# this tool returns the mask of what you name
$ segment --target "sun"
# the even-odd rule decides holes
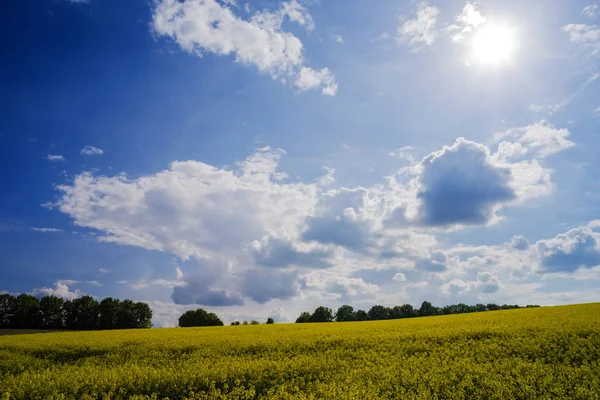
[[[506,26],[490,25],[486,25],[480,28],[476,31],[472,40],[472,56],[477,63],[488,66],[501,66],[510,63],[513,58],[516,46],[516,40],[514,30]]]

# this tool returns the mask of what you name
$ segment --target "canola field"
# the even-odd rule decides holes
[[[298,324],[89,332],[70,332],[0,336],[0,399],[359,399],[595,399],[600,399],[600,303],[594,304],[490,312],[386,321],[312,324]]]

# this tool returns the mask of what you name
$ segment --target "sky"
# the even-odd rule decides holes
[[[146,301],[152,306],[154,327],[174,326],[183,311],[200,307],[218,314],[225,322],[247,319],[293,322],[300,312],[346,304],[368,310],[372,305],[482,303],[551,305],[600,301],[600,161],[600,5],[599,1],[501,0],[473,1],[255,0],[22,0],[3,4],[0,14],[0,290],[9,293],[55,294],[69,300],[84,295]]]

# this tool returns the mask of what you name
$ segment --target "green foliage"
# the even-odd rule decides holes
[[[356,321],[367,321],[368,319],[368,314],[366,311],[362,310],[358,310],[355,315],[356,319]]]
[[[209,313],[204,310],[200,308],[196,310],[189,310],[187,311],[179,317],[179,327],[195,327],[218,326],[223,326],[223,322],[219,319],[217,315],[213,313]],[[244,321],[245,326],[248,321]]]
[[[7,294],[0,294],[0,329],[7,329],[13,327],[12,324],[14,319],[14,315],[15,299],[13,295]]]
[[[274,324],[275,322],[273,318],[271,317],[269,317],[266,322],[266,324]]]
[[[40,301],[41,325],[41,329],[62,329],[64,325],[65,312],[63,307],[64,301],[62,298],[54,296],[45,296]]]
[[[332,309],[327,307],[321,306],[320,306],[316,308],[314,312],[310,318],[310,322],[319,322],[317,323],[326,322],[332,322],[334,318],[333,315]]]
[[[90,332],[68,332],[7,336],[0,336],[0,399],[106,399],[354,399],[486,399],[493,400],[516,399],[600,399],[600,303],[574,306],[536,308],[380,321],[362,323],[255,326],[242,329],[219,327]]]
[[[391,310],[388,308],[381,305],[374,305],[368,312],[368,316],[369,320],[381,320],[388,319],[390,316]]]
[[[260,322],[256,320],[253,320],[249,323],[252,325],[260,325]]]
[[[311,313],[307,312],[302,312],[300,316],[297,318],[296,323],[305,323],[310,322],[310,321],[312,317]]]
[[[343,306],[339,307],[336,313],[335,318],[336,322],[342,322],[355,321],[356,319],[356,314],[353,307],[349,305],[341,305]]]

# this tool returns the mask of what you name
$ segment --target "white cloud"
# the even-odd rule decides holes
[[[48,233],[60,233],[65,232],[61,229],[53,228],[43,228],[33,227],[30,229],[37,232]]]
[[[412,156],[413,147],[409,146],[403,146],[393,151],[388,153],[390,157],[395,157],[412,163],[414,160],[413,154]]]
[[[338,86],[332,73],[326,68],[319,70],[315,70],[308,67],[302,67],[295,80],[295,86],[303,91],[323,86],[322,94],[331,96],[335,96]]]
[[[54,162],[65,161],[66,161],[64,157],[65,156],[59,155],[54,155],[48,154],[46,158],[50,161]]]
[[[337,43],[343,44],[343,39],[341,35],[334,35],[334,39],[335,39]]]
[[[483,16],[477,8],[475,3],[466,3],[461,13],[456,18],[456,24],[450,25],[447,29],[450,34],[453,41],[458,42],[462,41],[464,38],[479,26],[487,22],[487,18]]]
[[[104,153],[105,152],[101,149],[93,146],[87,145],[80,151],[80,154],[85,155],[103,155]]]
[[[434,6],[428,5],[427,1],[420,1],[417,5],[416,16],[412,19],[405,19],[398,28],[397,38],[400,43],[406,43],[414,51],[420,51],[426,46],[431,46],[434,42],[437,36],[436,25],[437,18],[439,14],[439,10]]]
[[[569,24],[562,27],[562,31],[568,34],[570,41],[578,45],[581,50],[592,55],[597,55],[600,51],[600,28],[594,25],[576,24]]]
[[[498,277],[488,272],[478,272],[476,280],[472,281],[466,281],[458,279],[454,279],[440,286],[440,291],[443,295],[450,296],[463,295],[469,292],[476,292],[480,294],[489,294],[497,292],[501,288],[502,283]]]
[[[102,283],[96,280],[91,280],[93,281],[86,281],[87,284],[98,287],[102,287],[103,285]]]
[[[592,4],[585,7],[582,11],[582,15],[586,16],[590,18],[594,18],[598,13],[600,6],[600,5],[596,3],[597,4]]]
[[[101,268],[97,271],[102,274],[106,274],[106,273],[110,272],[110,270],[106,268]]]
[[[569,147],[568,132],[542,122],[536,126],[507,131],[495,154],[487,146],[460,138],[452,145],[433,152],[370,187],[329,187],[334,182],[332,169],[327,169],[324,176],[306,183],[292,179],[278,168],[284,150],[260,149],[232,167],[220,168],[196,161],[173,162],[168,169],[134,179],[123,175],[108,177],[85,172],[75,177],[72,183],[56,187],[62,193],[55,206],[73,219],[76,225],[97,230],[97,240],[171,253],[184,260],[192,259],[198,266],[197,271],[176,270],[177,279],[134,279],[130,286],[139,289],[154,287],[171,288],[175,303],[234,307],[247,302],[260,304],[293,298],[308,299],[321,289],[323,299],[366,298],[376,296],[379,288],[355,271],[373,269],[373,264],[389,272],[387,281],[406,279],[406,285],[431,279],[440,280],[459,279],[483,292],[490,281],[486,275],[467,277],[477,268],[501,278],[487,266],[494,260],[536,259],[524,238],[513,240],[514,244],[493,248],[489,254],[478,250],[466,260],[458,250],[441,250],[434,233],[459,229],[466,226],[491,224],[499,220],[501,208],[549,193],[552,187],[550,172],[537,160]],[[431,291],[439,294],[437,285]]]
[[[337,88],[334,77],[326,67],[317,70],[304,66],[303,43],[295,36],[281,29],[285,18],[310,30],[314,29],[314,23],[309,11],[295,0],[282,2],[278,11],[264,11],[254,14],[249,20],[245,20],[234,14],[231,8],[221,5],[214,0],[188,0],[184,1],[172,0],[162,0],[155,7],[153,17],[153,28],[157,34],[167,36],[175,40],[182,49],[190,53],[200,56],[204,53],[213,53],[219,55],[234,55],[237,62],[256,66],[259,71],[267,73],[275,79],[291,80],[301,91],[321,87],[323,94],[334,95]]]
[[[395,281],[402,282],[406,282],[407,280],[406,275],[403,273],[396,273],[392,279]]]
[[[543,120],[538,123],[521,128],[511,129],[496,136],[497,141],[508,139],[514,141],[509,143],[522,145],[526,151],[525,153],[537,158],[543,158],[574,146],[574,143],[567,138],[570,134],[569,129],[558,129],[549,122]]]
[[[51,295],[55,296],[60,297],[66,300],[72,300],[81,296],[84,295],[79,289],[71,290],[69,288],[70,285],[77,283],[77,281],[69,280],[65,280],[61,281],[55,282],[54,286],[49,288],[47,287],[37,288],[32,291],[32,295],[38,297],[51,296]]]

